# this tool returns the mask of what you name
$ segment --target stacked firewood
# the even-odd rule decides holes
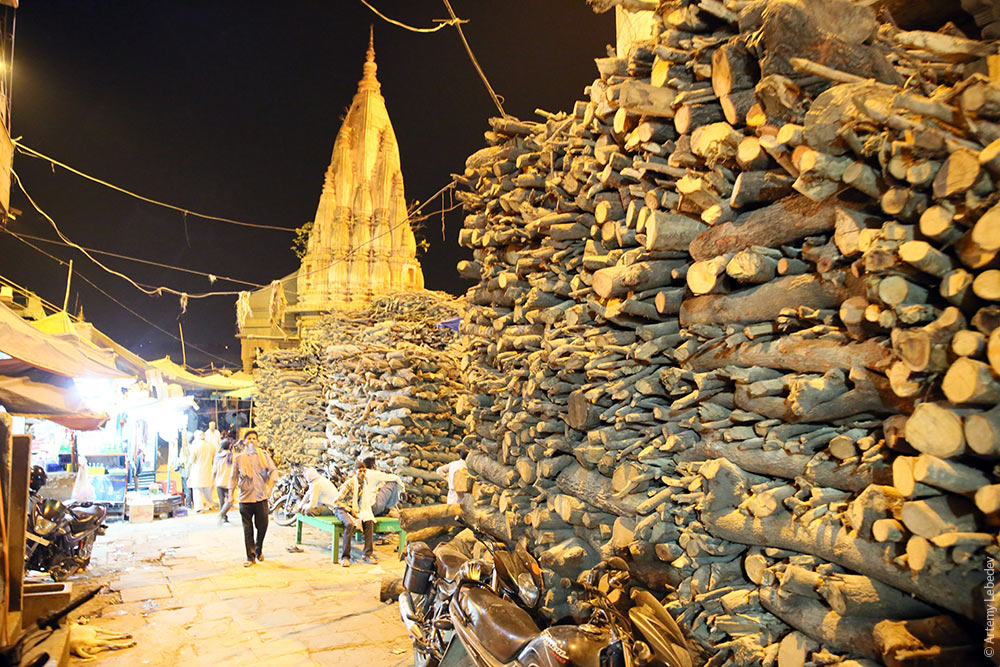
[[[462,390],[453,330],[437,325],[459,315],[458,303],[444,295],[431,292],[416,292],[380,296],[364,309],[332,312],[307,330],[300,349],[312,349],[318,370],[313,387],[319,396],[318,408],[322,415],[323,451],[308,449],[310,441],[301,442],[301,454],[312,461],[333,462],[345,473],[353,469],[354,461],[365,452],[374,454],[388,470],[398,473],[406,480],[408,501],[414,504],[443,502],[448,484],[434,469],[456,458],[465,423],[455,417],[455,408]],[[286,418],[295,421],[291,409]]]
[[[466,518],[508,541],[528,535],[547,573],[546,611],[556,617],[576,608],[558,583],[611,553],[628,553],[640,578],[670,588],[669,605],[713,664],[833,664],[849,656],[909,665],[936,654],[958,662],[983,653],[959,626],[986,618],[981,587],[987,558],[996,558],[1000,494],[992,463],[1000,449],[1000,312],[995,259],[1000,247],[1000,200],[993,178],[1000,177],[1000,69],[995,45],[967,39],[951,24],[938,32],[902,31],[867,7],[842,0],[653,3],[631,0],[625,8],[655,8],[661,21],[659,36],[620,56],[597,59],[600,75],[571,115],[541,112],[543,123],[493,118],[487,143],[456,177],[468,214],[460,239],[475,255],[458,270],[480,281],[469,291],[462,365],[469,391],[460,408],[469,428],[471,491]]]
[[[313,347],[289,350],[271,350],[260,356],[254,378],[258,392],[254,407],[254,425],[260,433],[264,443],[272,448],[277,459],[284,463],[313,463],[321,460],[326,450],[326,424],[320,359]]]

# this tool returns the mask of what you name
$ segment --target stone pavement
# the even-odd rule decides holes
[[[112,593],[100,596],[79,611],[97,626],[134,635],[137,647],[100,654],[99,663],[106,666],[165,665],[264,665],[268,666],[331,665],[379,667],[412,665],[412,649],[395,605],[378,602],[379,585],[384,575],[402,575],[403,563],[395,557],[395,535],[387,546],[375,547],[381,563],[344,568],[329,563],[329,535],[304,526],[302,554],[285,551],[295,540],[295,528],[270,524],[264,546],[265,561],[246,569],[241,524],[234,510],[230,525],[217,526],[215,513],[138,524],[116,523],[96,543],[91,569],[72,578],[76,595],[97,583],[108,583]]]

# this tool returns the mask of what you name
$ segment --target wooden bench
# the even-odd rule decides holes
[[[331,562],[337,563],[340,553],[339,544],[344,527],[338,518],[332,515],[312,516],[297,512],[296,517],[296,544],[301,544],[303,524],[309,525],[331,534]],[[402,554],[406,545],[406,531],[401,529],[398,517],[375,517],[374,533],[380,533],[391,532],[399,534],[398,552]],[[355,530],[355,539],[363,540],[363,535],[360,530]]]

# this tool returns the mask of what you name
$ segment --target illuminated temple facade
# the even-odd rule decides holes
[[[275,319],[270,286],[249,294],[247,315],[239,317],[243,365],[249,371],[257,354],[276,347],[296,347],[304,328],[327,311],[364,307],[375,295],[423,288],[423,275],[416,253],[415,238],[407,216],[398,145],[376,75],[374,48],[370,39],[361,81],[334,144],[331,162],[327,168],[307,248],[299,271],[280,280],[287,306]]]
[[[303,314],[323,312],[331,309],[364,306],[376,294],[423,288],[423,276],[416,254],[416,243],[407,216],[398,146],[377,77],[373,46],[370,42],[357,92],[336,139],[330,164],[326,172],[312,231],[297,279],[298,303],[292,309]]]

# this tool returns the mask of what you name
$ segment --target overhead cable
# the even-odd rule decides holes
[[[295,233],[296,229],[285,227],[252,223],[219,216],[215,216],[198,212],[141,195],[81,171],[27,146],[15,138],[13,142],[19,151],[28,156],[43,160],[86,179],[145,202],[179,212],[187,216],[191,216],[208,220],[246,227]]]
[[[459,22],[455,22],[455,26],[457,30],[474,67],[479,74],[502,117],[506,118],[507,115],[502,106],[501,99],[494,90],[477,60],[466,38]],[[458,20],[451,6],[449,0],[443,0],[444,4],[453,20]]]
[[[451,19],[434,19],[440,24],[431,28],[422,28],[411,26],[386,16],[373,6],[366,0],[360,0],[363,4],[379,17],[391,24],[413,32],[422,33],[431,33],[436,32],[450,25],[458,25],[467,21],[453,16]]]
[[[42,210],[26,190],[19,176],[15,171],[11,169],[11,174],[20,189],[34,209],[48,221],[58,235],[65,243],[79,251],[99,267],[111,274],[119,277],[130,283],[137,289],[150,296],[160,296],[164,293],[171,293],[184,298],[204,298],[212,296],[233,295],[238,295],[239,291],[221,291],[192,294],[164,286],[149,288],[145,287],[127,275],[109,267],[96,258],[84,247],[73,241],[62,232],[52,217]]]
[[[74,275],[82,280],[117,305],[146,324],[180,343],[180,338],[176,335],[156,324],[131,308],[104,290],[87,277],[78,271],[74,271]],[[42,254],[62,265],[68,265],[68,262],[31,243],[16,233],[5,230],[8,234]],[[233,362],[201,348],[185,340],[187,346],[213,358],[231,365]],[[43,299],[42,302],[59,312],[60,308]],[[74,321],[81,321],[77,316],[67,313]],[[0,277],[1,279],[13,282],[8,279]]]
[[[90,248],[86,248],[89,252],[125,260],[205,277],[212,281],[223,280],[253,287],[265,287],[265,285],[224,276],[161,263],[106,251]],[[70,247],[75,247],[68,243],[52,239],[31,235],[20,232],[21,237],[41,242]],[[8,229],[0,227],[0,231],[11,233]]]

